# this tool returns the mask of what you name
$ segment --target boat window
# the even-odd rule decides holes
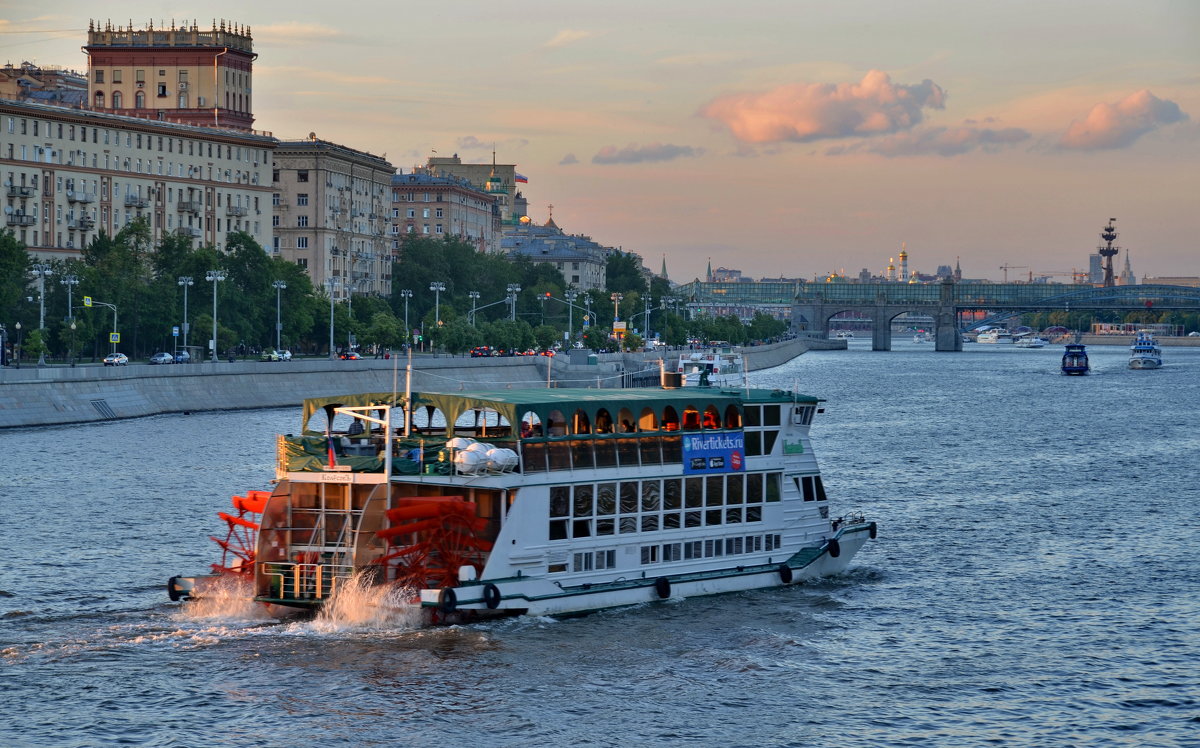
[[[581,409],[575,411],[573,418],[571,434],[587,434],[591,432],[589,419],[586,413]],[[553,421],[553,412],[550,417]]]
[[[763,454],[768,455],[772,453],[779,434],[779,431],[763,431]]]
[[[655,412],[650,408],[644,408],[638,420],[637,426],[639,431],[653,431],[658,430],[658,421]],[[626,412],[623,409],[622,413]]]
[[[663,506],[664,510],[677,510],[682,508],[682,498],[681,483],[679,479],[665,479],[663,483]]]
[[[762,425],[761,412],[761,407],[757,406],[746,406],[744,410],[744,425],[747,427],[757,427]]]
[[[521,429],[520,433],[522,438],[531,438],[544,436],[544,431],[542,425],[541,420],[537,414],[531,411],[527,411],[520,419]]]
[[[710,509],[705,511],[705,525],[720,525],[722,521],[722,509]]]
[[[590,484],[576,485],[574,488],[574,495],[573,514],[577,517],[586,517],[591,516],[593,512],[594,486]]]
[[[634,438],[621,438],[616,440],[619,464],[623,467],[635,467],[639,465],[639,440]]]
[[[557,410],[552,410],[548,415],[548,427],[547,436],[561,436],[566,434],[566,420],[561,411]]]
[[[760,456],[762,453],[761,432],[755,431],[748,431],[744,433],[744,448],[746,456]]]
[[[618,419],[619,429],[621,433],[632,433],[637,430],[632,412],[627,408],[621,408],[618,414]],[[652,415],[653,417],[653,411],[646,410]]]
[[[724,428],[729,429],[737,429],[742,427],[742,422],[741,415],[736,405],[731,404],[725,409]]]
[[[591,440],[584,440],[574,440],[570,442],[574,469],[589,469],[594,466],[592,448],[593,445]]]
[[[746,508],[746,522],[757,522],[762,520],[762,509],[761,505],[748,505]]]
[[[699,477],[690,477],[685,479],[685,503],[688,508],[697,508],[703,506],[703,479]]]
[[[700,429],[700,414],[697,407],[689,404],[683,411],[682,425],[681,426],[682,430],[696,430]]]
[[[622,482],[620,485],[620,513],[623,515],[636,514],[638,510],[638,484],[635,482]]]
[[[597,488],[597,499],[596,512],[598,516],[608,516],[616,513],[616,499],[617,483],[600,483]]]
[[[611,518],[604,519],[596,519],[596,535],[613,535],[615,532],[615,520]]]
[[[611,439],[601,439],[594,442],[593,447],[595,466],[599,468],[609,467],[613,467],[617,465],[616,442]]]
[[[443,432],[445,428],[446,420],[444,414],[437,408],[431,406],[427,406],[423,408],[418,408],[414,411],[412,419],[413,423],[413,428],[416,432],[428,434]]]
[[[724,477],[720,475],[711,475],[706,477],[706,505],[711,507],[724,505]]]
[[[768,426],[777,426],[781,425],[780,417],[781,419],[780,406],[776,405],[772,406],[764,406],[764,420],[763,425]]]
[[[572,538],[579,538],[590,537],[592,534],[592,521],[589,519],[577,519],[572,521]]]
[[[765,498],[764,491],[763,473],[751,473],[746,476],[746,494],[751,497],[751,502],[761,502]]]
[[[643,436],[638,442],[640,447],[641,457],[641,463],[644,465],[658,465],[662,463],[660,447],[660,438],[653,436]]]
[[[781,474],[777,473],[770,473],[765,475],[766,493],[766,502],[777,502],[781,500]]]
[[[691,528],[694,527],[698,527],[702,525],[702,512],[698,511],[687,511],[685,514],[685,527]]]
[[[726,503],[731,504],[739,504],[743,503],[744,480],[744,476],[740,474],[731,474],[727,476],[726,485]]]
[[[823,486],[823,482],[821,476],[815,476],[814,480],[816,492],[816,501],[826,501],[827,497]]]
[[[547,445],[543,443],[524,443],[521,448],[521,452],[523,463],[523,471],[527,473],[538,473],[547,471],[546,455],[547,453]]]
[[[721,421],[719,413],[715,406],[710,405],[704,410],[703,421],[703,429],[721,429]],[[687,415],[685,411],[685,421]]]
[[[680,429],[679,418],[677,412],[672,406],[668,406],[663,410],[662,425],[662,430],[667,431],[676,431]]]
[[[565,517],[569,516],[570,504],[570,491],[569,487],[563,486],[554,486],[550,488],[550,517]]]
[[[569,444],[564,442],[552,442],[547,445],[549,470],[567,470],[571,468],[571,454]]]
[[[677,463],[682,462],[682,438],[677,435],[673,436],[665,436],[661,438],[663,462],[664,464]]]
[[[814,409],[812,406],[797,406],[792,406],[792,414],[791,423],[795,425],[810,425]]]
[[[642,483],[641,502],[641,511],[646,512],[658,511],[661,509],[660,496],[660,486],[658,480],[650,480]]]
[[[743,513],[743,508],[739,506],[737,507],[727,507],[725,511],[725,521],[727,524],[738,523],[742,523]]]
[[[659,516],[656,514],[643,514],[641,517],[641,532],[648,532],[657,531],[659,528]]]
[[[596,414],[595,426],[594,433],[601,434],[608,434],[613,433],[614,429],[613,422],[610,414],[607,409],[601,408]]]

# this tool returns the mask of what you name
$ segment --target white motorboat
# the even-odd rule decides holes
[[[746,370],[742,355],[729,348],[715,348],[704,351],[681,352],[676,371],[681,377],[681,385],[686,386],[734,387],[742,385]]]
[[[1161,351],[1152,333],[1143,330],[1138,332],[1130,348],[1129,369],[1154,369],[1161,368],[1163,364]]]
[[[1014,342],[1015,347],[1022,348],[1040,349],[1049,345],[1049,341],[1035,334],[1026,334],[1016,338]]]

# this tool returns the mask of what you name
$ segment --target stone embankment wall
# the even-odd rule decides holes
[[[303,398],[361,392],[405,391],[407,361],[401,358],[352,361],[298,360],[287,362],[228,362],[157,366],[134,364],[124,367],[27,367],[0,369],[0,428],[97,421],[176,412],[297,406]],[[563,357],[468,358],[444,356],[414,356],[412,388],[418,391],[476,391],[547,386],[620,387],[625,373],[657,369],[660,354],[605,354],[594,364],[573,365]],[[752,371],[775,366],[801,354],[810,345],[796,340],[745,349]],[[672,369],[679,352],[667,352],[667,366]]]

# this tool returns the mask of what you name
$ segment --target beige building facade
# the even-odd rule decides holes
[[[451,236],[467,240],[475,245],[480,251],[491,252],[499,251],[501,234],[500,207],[495,197],[477,188],[463,178],[448,176],[433,176],[423,173],[397,174],[392,177],[390,228],[393,249],[398,249],[401,237],[410,234],[439,238]]]
[[[465,179],[479,189],[495,197],[499,205],[501,222],[507,226],[516,225],[525,212],[525,201],[517,187],[518,175],[514,164],[464,164],[459,156],[456,154],[450,157],[430,157],[423,171],[433,176],[451,176]]]
[[[153,25],[139,29],[89,22],[88,42],[84,49],[88,57],[88,103],[93,109],[196,125],[250,129],[254,121],[252,105],[252,65],[256,57],[249,28],[221,20],[208,30],[195,25],[155,29]]]
[[[274,153],[273,188],[272,200],[274,241],[271,248],[274,253],[305,268],[315,286],[332,284],[333,297],[340,300],[352,294],[391,295],[392,239],[388,230],[394,168],[386,159],[314,138],[280,142]]]
[[[78,257],[82,248],[102,230],[112,235],[138,217],[148,220],[156,243],[167,233],[190,237],[196,245],[210,244],[222,249],[227,233],[244,230],[266,249],[271,243],[271,156],[276,140],[244,131],[205,128],[56,106],[0,100],[0,172],[5,210],[4,222],[38,259]]]

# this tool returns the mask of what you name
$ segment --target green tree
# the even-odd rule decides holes
[[[549,325],[540,325],[532,330],[536,347],[540,350],[550,350],[561,338],[561,333],[556,327]]]
[[[606,291],[626,294],[633,292],[644,294],[647,290],[647,285],[645,277],[642,273],[640,260],[634,254],[616,251],[609,256],[606,262]]]
[[[0,321],[12,324],[17,317],[18,305],[25,292],[32,262],[24,244],[18,241],[12,231],[5,229],[0,232]]]

